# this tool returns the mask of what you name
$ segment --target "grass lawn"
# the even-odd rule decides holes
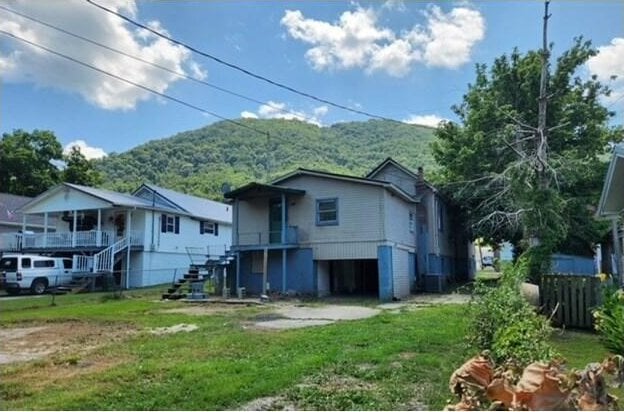
[[[272,407],[333,410],[358,409],[441,409],[449,398],[448,381],[450,374],[470,356],[464,343],[465,309],[462,305],[447,305],[411,310],[387,310],[369,319],[339,322],[331,325],[283,331],[268,331],[253,327],[254,320],[271,316],[269,306],[222,307],[205,316],[172,312],[177,308],[188,308],[184,303],[158,301],[160,288],[125,293],[123,299],[114,299],[110,294],[60,295],[52,307],[50,297],[0,301],[0,329],[45,326],[50,330],[69,334],[67,349],[38,360],[3,365],[0,369],[0,408],[4,409],[177,410],[239,409],[252,400],[274,396]],[[555,344],[575,367],[602,359],[606,352],[594,335],[568,332],[553,339]],[[164,335],[150,334],[152,328],[182,324],[197,324],[196,331]],[[82,335],[71,332],[86,331]]]

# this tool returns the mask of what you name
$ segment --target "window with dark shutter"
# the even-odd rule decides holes
[[[175,228],[174,232],[175,234],[179,234],[180,226],[180,220],[179,216],[175,216]]]
[[[199,232],[200,234],[204,234],[204,223],[203,221],[199,221]]]
[[[218,231],[219,227],[218,223],[214,223],[214,235],[217,236],[218,236]]]
[[[161,217],[161,231],[162,233],[166,233],[167,231],[167,216],[166,214],[162,214]]]

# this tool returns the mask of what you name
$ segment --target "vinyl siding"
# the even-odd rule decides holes
[[[416,195],[415,183],[416,183],[413,177],[391,164],[389,164],[372,177],[375,179],[390,182],[397,186],[407,193],[412,195]]]
[[[312,176],[299,176],[284,182],[284,186],[306,190],[305,196],[294,199],[289,205],[289,225],[298,227],[300,244],[310,247],[314,250],[314,259],[342,259],[375,258],[377,254],[375,242],[381,242],[384,238],[384,198],[385,188]],[[316,226],[316,199],[338,198],[338,225]]]
[[[386,191],[385,196],[385,218],[386,240],[390,242],[412,248],[416,248],[416,205],[409,203],[398,197],[394,196],[390,193]],[[414,213],[414,231],[410,233],[409,226],[409,212]]]

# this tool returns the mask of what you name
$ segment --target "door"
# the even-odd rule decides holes
[[[272,198],[269,202],[269,243],[273,244],[277,243],[281,243],[282,231],[282,203],[281,198]]]

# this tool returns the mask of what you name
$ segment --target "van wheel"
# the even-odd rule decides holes
[[[11,288],[10,289],[6,289],[7,294],[12,295],[10,296],[15,296],[20,294],[20,292],[21,292],[19,288],[14,288],[16,289]]]
[[[48,285],[47,279],[43,278],[39,278],[34,280],[31,286],[31,292],[34,294],[39,295],[43,294],[46,290]]]

